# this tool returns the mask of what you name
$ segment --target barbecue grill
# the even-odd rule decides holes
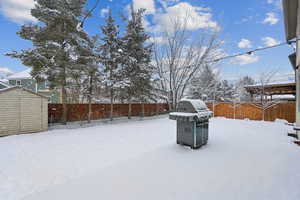
[[[212,112],[209,110],[204,102],[200,100],[183,99],[179,102],[177,107],[177,111],[169,114],[169,118],[173,120],[177,120],[177,144],[189,146],[193,149],[201,148],[200,147],[207,144],[208,138],[209,119],[212,115]]]

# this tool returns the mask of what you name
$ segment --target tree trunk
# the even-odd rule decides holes
[[[88,123],[91,123],[92,107],[92,100],[93,84],[93,77],[91,74],[90,79],[89,91],[88,100],[88,105],[89,103],[88,110]]]
[[[132,108],[131,101],[130,99],[128,102],[128,119],[131,119],[132,112]]]
[[[214,116],[215,118],[215,99],[212,103],[213,118]]]
[[[110,121],[113,121],[113,98],[114,100],[113,94],[113,90],[111,87],[110,92]]]
[[[174,108],[174,102],[173,93],[171,90],[170,94],[169,107],[169,111],[172,112]]]
[[[145,114],[145,105],[143,101],[141,104],[141,118],[144,118]]]
[[[168,101],[167,104],[168,104],[169,112],[172,112],[172,105],[170,101]]]
[[[63,111],[62,120],[62,124],[66,125],[65,124],[67,123],[67,108],[66,95],[66,91],[65,86],[62,86],[62,101]]]

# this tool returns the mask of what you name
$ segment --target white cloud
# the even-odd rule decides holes
[[[242,24],[250,21],[254,19],[255,16],[247,16],[249,17],[245,17],[235,22],[235,24]]]
[[[271,26],[272,25],[276,24],[279,20],[276,15],[275,13],[271,12],[267,13],[266,12],[266,17],[263,21],[262,23],[267,24],[268,22]]]
[[[156,31],[168,30],[168,29],[172,27],[175,20],[178,20],[179,24],[186,24],[185,27],[188,30],[196,30],[201,28],[206,29],[219,29],[217,22],[213,21],[212,18],[212,14],[208,8],[199,7],[193,6],[190,4],[186,2],[182,2],[175,5],[168,7],[166,7],[164,12],[158,13],[155,15],[154,20],[157,24],[155,30]]]
[[[109,8],[107,7],[108,8],[104,8],[100,10],[100,13],[101,17],[105,17],[109,12]]]
[[[166,38],[165,37],[157,36],[155,37],[153,37],[149,38],[149,42],[153,43],[162,44],[166,44],[168,42]]]
[[[238,44],[238,47],[241,48],[252,48],[251,41],[246,39],[242,39]]]
[[[0,5],[1,13],[6,17],[12,21],[16,23],[32,22],[36,22],[38,20],[32,16],[30,12],[31,10],[34,6],[34,0],[0,0]]]
[[[14,73],[8,68],[6,67],[0,67],[0,79],[3,79],[12,74]]]
[[[267,0],[267,3],[274,6],[276,9],[282,9],[282,0]]]
[[[263,41],[265,46],[273,46],[279,44],[280,42],[275,39],[271,37],[266,37],[262,38],[262,40]]]
[[[4,73],[8,74],[13,73],[10,69],[6,67],[2,68],[0,66],[0,73]]]
[[[160,2],[164,9],[166,9],[166,8],[175,4],[181,0],[160,0]]]
[[[231,62],[231,64],[242,65],[244,65],[256,62],[260,59],[259,58],[258,56],[245,54],[245,55],[238,56],[234,58]]]
[[[155,5],[154,0],[133,0],[133,6],[135,10],[142,8],[146,9],[145,14],[154,14],[155,12]]]

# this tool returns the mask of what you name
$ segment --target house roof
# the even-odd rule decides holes
[[[25,91],[40,97],[48,99],[48,97],[41,95],[32,91],[21,87],[15,86],[14,87],[4,88],[5,89],[0,89],[0,94],[3,93],[13,90],[18,89]]]
[[[0,80],[0,84],[6,87],[12,87],[10,85],[2,80]]]
[[[8,80],[6,79],[0,79],[0,82],[7,83],[8,83]]]
[[[31,68],[28,69],[21,72],[14,73],[14,74],[7,77],[8,80],[23,79],[31,79],[32,77],[30,73],[31,73]]]
[[[284,19],[285,24],[286,40],[290,40],[296,37],[297,35],[297,13],[299,5],[299,0],[284,0],[282,1],[283,5]]]

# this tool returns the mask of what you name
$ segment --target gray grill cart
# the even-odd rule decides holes
[[[179,102],[177,108],[177,112],[173,112],[169,114],[169,118],[173,120],[177,120],[177,144],[189,146],[193,149],[197,149],[204,145],[206,145],[208,140],[208,133],[209,119],[212,115],[212,112],[209,110],[204,102],[200,100],[196,100],[184,99]]]

